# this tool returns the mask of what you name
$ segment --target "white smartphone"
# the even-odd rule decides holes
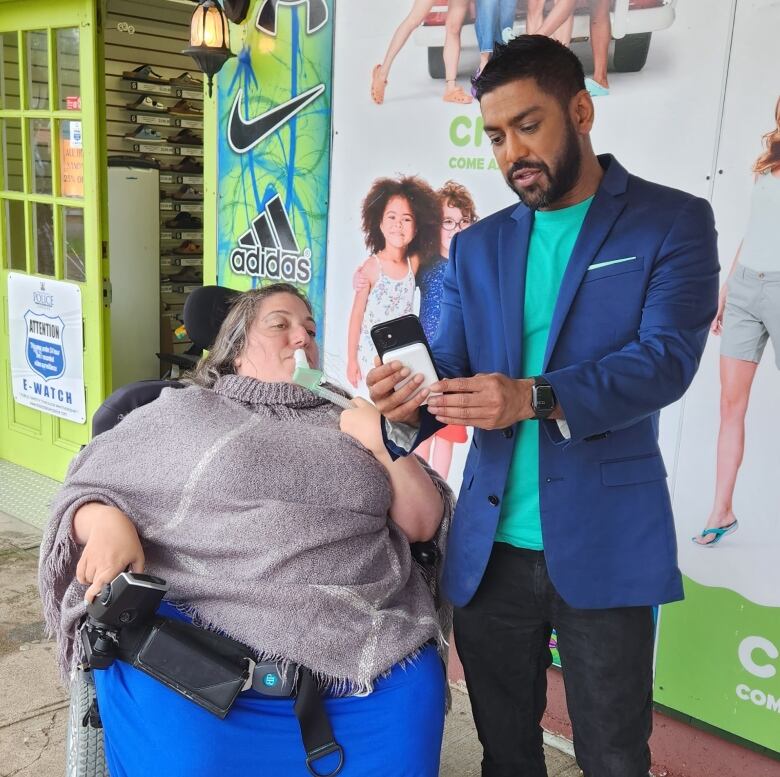
[[[398,361],[410,370],[410,375],[394,387],[396,391],[402,388],[414,375],[421,374],[424,379],[420,389],[429,387],[439,379],[432,354],[419,319],[413,315],[408,315],[375,325],[371,330],[371,337],[383,363]]]

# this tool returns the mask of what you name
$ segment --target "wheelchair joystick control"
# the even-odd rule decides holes
[[[165,581],[155,576],[123,572],[101,590],[97,598],[87,606],[87,615],[80,629],[79,633],[87,664],[92,668],[97,669],[108,668],[117,656],[120,629],[139,620],[143,622],[152,618],[168,588]]]
[[[111,595],[111,584],[106,584],[101,591],[99,595],[99,600],[101,605],[106,606],[110,603]]]

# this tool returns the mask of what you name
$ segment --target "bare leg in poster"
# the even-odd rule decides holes
[[[590,43],[593,55],[594,69],[592,78],[586,78],[586,86],[591,96],[605,96],[609,93],[608,70],[609,47],[611,39],[610,0],[591,0],[589,9],[590,17]],[[543,0],[529,0],[527,26],[529,33],[549,36],[568,46],[571,42],[576,0],[557,0],[553,8],[546,18],[542,18],[544,5]]]
[[[604,95],[609,91],[608,72],[607,74],[609,50],[612,34],[610,15],[610,0],[591,0],[590,13],[590,43],[593,54],[594,68],[592,80],[601,90],[595,89],[585,81],[592,96],[599,96]]]
[[[472,99],[456,82],[461,46],[461,33],[470,0],[452,0],[449,4],[445,32],[444,53],[446,85],[443,100],[465,104],[471,103]],[[383,104],[392,64],[414,30],[421,25],[434,5],[435,0],[415,0],[409,13],[394,32],[382,64],[375,65],[371,75],[371,98],[377,104]]]
[[[716,485],[714,504],[705,529],[722,529],[735,524],[736,518],[733,508],[733,498],[738,472],[743,460],[745,440],[745,421],[751,390],[758,363],[722,356],[720,362],[721,395],[720,406],[720,425],[717,448]],[[693,539],[703,546],[717,540],[718,534],[703,534]]]

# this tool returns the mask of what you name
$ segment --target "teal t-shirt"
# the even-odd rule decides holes
[[[522,359],[522,376],[532,377],[541,373],[553,314],[563,276],[593,197],[573,206],[557,210],[536,212],[528,249],[523,326]],[[519,547],[537,550],[543,550],[539,494],[539,421],[527,420],[518,424],[513,455],[503,499],[501,514],[495,540]]]

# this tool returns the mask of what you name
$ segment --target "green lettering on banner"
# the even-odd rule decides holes
[[[451,143],[458,147],[464,147],[470,145],[478,148],[482,146],[484,135],[484,124],[481,116],[477,116],[473,118],[465,115],[461,115],[454,118],[451,123],[449,134]]]

